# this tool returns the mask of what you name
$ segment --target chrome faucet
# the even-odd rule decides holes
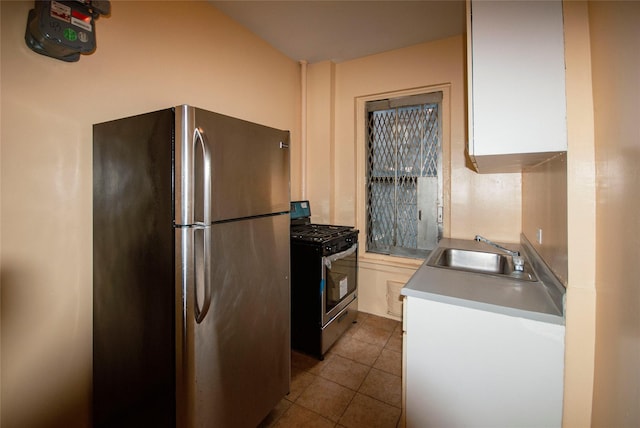
[[[475,241],[483,242],[492,246],[508,254],[512,257],[514,265],[514,270],[520,272],[524,271],[524,259],[521,255],[519,251],[513,251],[506,248],[502,246],[479,235],[475,235]]]

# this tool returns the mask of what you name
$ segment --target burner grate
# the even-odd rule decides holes
[[[326,225],[318,224],[308,224],[304,225],[291,226],[291,237],[295,239],[314,241],[320,242],[340,236],[352,231],[353,227],[345,226]]]

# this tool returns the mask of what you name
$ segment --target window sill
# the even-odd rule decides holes
[[[412,258],[371,253],[365,252],[359,256],[359,262],[361,267],[369,267],[373,268],[378,267],[388,267],[404,269],[409,269],[414,271],[424,263],[424,259],[416,259]]]

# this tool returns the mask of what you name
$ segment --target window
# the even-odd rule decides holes
[[[442,92],[375,101],[366,102],[367,129],[366,154],[366,204],[367,252],[398,255],[421,258],[427,255],[429,250],[435,248],[442,235],[442,183],[440,115]]]

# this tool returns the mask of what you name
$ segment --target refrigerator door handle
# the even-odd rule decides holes
[[[193,135],[193,153],[196,153],[195,147],[199,144],[202,152],[202,195],[200,195],[202,203],[202,218],[199,222],[196,218],[196,227],[203,229],[195,231],[202,232],[204,236],[201,247],[197,244],[195,251],[196,263],[196,269],[203,269],[201,275],[196,272],[195,291],[195,318],[197,323],[201,323],[207,314],[211,303],[211,225],[211,181],[212,171],[211,152],[203,130],[199,127],[195,127]],[[198,288],[203,288],[203,301],[199,303],[198,294]],[[202,259],[199,258],[198,252],[201,252]],[[201,263],[197,262],[201,259]],[[199,282],[202,282],[201,287]]]
[[[201,223],[205,226],[209,226],[211,222],[211,185],[212,169],[211,152],[208,142],[205,137],[204,131],[197,126],[194,130],[193,139],[193,144],[194,148],[193,153],[195,153],[195,146],[199,143],[202,151],[202,181],[202,202],[203,216]],[[197,219],[195,223],[199,223]]]
[[[196,238],[196,247],[194,252],[196,272],[194,284],[194,313],[196,323],[201,323],[208,313],[211,303],[211,228],[209,227],[195,229],[196,235],[201,233],[204,236],[202,240]],[[203,294],[202,302],[200,302],[199,294]],[[197,272],[198,268],[202,270],[202,273]],[[202,293],[198,293],[201,288]]]

